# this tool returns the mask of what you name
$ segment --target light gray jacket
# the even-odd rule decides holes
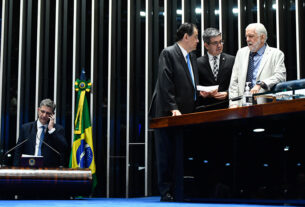
[[[284,53],[278,49],[271,47],[267,45],[260,64],[257,76],[256,81],[263,81],[268,87],[270,90],[275,84],[286,81],[286,70],[284,62]],[[238,50],[233,68],[229,89],[229,99],[239,96],[243,95],[245,88],[248,66],[250,50],[247,46]],[[237,104],[241,107],[241,100],[239,101],[230,101],[230,107]],[[259,92],[264,92],[265,90],[261,88]]]

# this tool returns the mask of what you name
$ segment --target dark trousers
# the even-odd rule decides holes
[[[161,196],[163,196],[167,193],[174,195],[176,201],[182,201],[183,199],[183,153],[183,131],[181,127],[171,127],[169,128],[165,128],[155,129],[155,141],[156,155],[157,165],[158,185]]]

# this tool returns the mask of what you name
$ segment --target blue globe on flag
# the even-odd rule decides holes
[[[81,168],[89,168],[92,162],[93,158],[93,154],[89,144],[84,141],[86,140],[81,140],[81,143],[77,150],[76,155],[78,166]]]

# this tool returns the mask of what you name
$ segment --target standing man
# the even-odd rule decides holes
[[[17,145],[26,139],[29,139],[22,145],[16,149],[14,159],[14,166],[19,166],[20,158],[22,154],[41,156],[45,157],[43,162],[44,167],[57,167],[63,164],[63,158],[68,149],[68,144],[65,137],[64,128],[59,125],[54,123],[55,117],[55,109],[56,105],[52,100],[48,99],[42,100],[38,109],[38,120],[34,122],[27,123],[22,125]]]
[[[250,92],[253,94],[266,91],[271,89],[275,85],[286,80],[286,69],[284,63],[284,56],[283,52],[278,49],[274,48],[268,46],[266,42],[267,38],[267,31],[263,24],[259,23],[252,23],[247,26],[246,31],[246,36],[247,46],[240,49],[237,53],[231,79],[229,90],[229,98],[232,98],[243,95],[245,88],[246,82],[250,82]],[[234,107],[241,106],[241,101],[230,101],[230,107]],[[266,100],[257,100],[258,103],[264,103]]]
[[[223,53],[223,46],[222,33],[218,30],[214,28],[207,28],[204,32],[203,36],[204,46],[207,51],[207,55],[199,57],[197,60],[199,75],[199,85],[208,86],[219,85],[219,89],[211,92],[201,92],[203,97],[199,97],[198,105],[203,106],[211,106],[206,108],[208,110],[212,110],[224,108],[227,108],[229,104],[228,101],[228,91],[235,57],[228,54]]]
[[[196,87],[198,80],[198,74],[196,62],[196,56],[190,52],[196,49],[198,42],[198,29],[194,24],[188,23],[183,23],[179,28],[177,32],[177,37],[178,41],[173,45],[163,50],[160,55],[159,60],[159,65],[158,78],[152,100],[150,113],[152,117],[173,116],[178,116],[182,114],[194,112],[195,102],[197,98]],[[161,201],[169,201],[180,200],[183,194],[183,145],[182,132],[181,128],[163,128],[155,130],[155,140],[157,164],[158,185],[161,196]]]

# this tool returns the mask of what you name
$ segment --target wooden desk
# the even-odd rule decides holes
[[[255,202],[260,198],[262,202],[267,199],[273,199],[277,202],[286,202],[285,199],[289,199],[290,204],[294,200],[305,202],[305,178],[305,155],[304,123],[305,117],[305,98],[287,101],[281,101],[260,105],[185,114],[180,116],[155,118],[150,121],[150,129],[169,127],[184,127],[185,134],[184,149],[184,196],[188,199],[205,200],[217,202],[217,199],[234,199],[237,203],[240,198],[244,202]],[[266,132],[254,133],[253,129],[258,127],[264,128]]]
[[[0,168],[0,189],[1,195],[15,195],[15,194],[19,195],[41,197],[64,197],[80,195],[86,195],[90,194],[92,186],[92,174],[90,169],[82,169],[60,168],[26,168],[8,167]]]
[[[245,107],[234,108],[211,111],[201,112],[186,114],[180,116],[155,118],[150,121],[150,128],[159,128],[177,126],[183,126],[195,124],[210,123],[212,122],[223,121],[241,119],[248,118],[252,118],[262,116],[277,115],[296,112],[305,111],[305,99],[297,99],[295,100],[283,101],[279,101],[274,103],[270,103]]]

